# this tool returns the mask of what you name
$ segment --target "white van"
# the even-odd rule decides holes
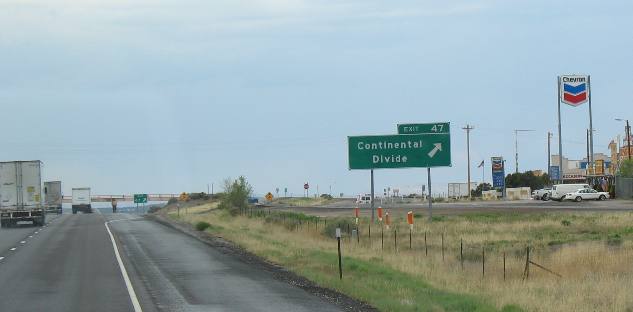
[[[568,193],[572,193],[575,192],[580,189],[587,189],[591,187],[587,184],[557,184],[552,187],[550,199],[560,201],[565,199],[565,195]]]
[[[367,194],[363,195],[358,195],[357,198],[356,203],[359,204],[370,204],[371,202],[371,194]]]

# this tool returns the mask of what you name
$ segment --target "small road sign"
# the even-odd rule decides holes
[[[138,204],[141,203],[147,203],[148,199],[148,198],[147,194],[134,194],[134,203]]]
[[[307,183],[304,184],[304,189],[307,190],[309,189],[309,184]]]
[[[272,193],[268,192],[265,197],[267,199],[265,200],[271,201],[273,200],[273,196]]]
[[[398,134],[446,134],[450,133],[450,123],[446,122],[440,122],[436,123],[414,124],[400,124],[397,126],[398,130]]]

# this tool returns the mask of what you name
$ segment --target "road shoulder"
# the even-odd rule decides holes
[[[184,234],[196,239],[213,248],[225,254],[233,256],[247,264],[256,266],[272,274],[275,279],[299,288],[323,300],[333,304],[345,311],[379,311],[373,307],[355,299],[333,290],[323,287],[280,266],[270,262],[222,238],[211,235],[209,233],[197,231],[189,224],[175,221],[159,214],[146,215],[146,218],[176,230]]]

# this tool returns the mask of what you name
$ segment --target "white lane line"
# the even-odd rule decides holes
[[[18,248],[14,247],[10,249],[10,251],[14,251]]]
[[[29,238],[33,238],[33,235],[30,235]]]
[[[26,243],[26,241],[22,241],[19,243],[24,244]]]
[[[135,312],[143,312],[139,302],[125,267],[120,256],[116,242],[108,224],[110,222],[105,222],[105,226],[109,235],[111,239],[116,258],[120,268],[120,270],[124,279],[128,293],[132,302]]]
[[[0,261],[4,260],[5,257],[0,257]]]

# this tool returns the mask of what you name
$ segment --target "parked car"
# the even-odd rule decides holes
[[[606,200],[610,196],[608,192],[599,192],[593,189],[579,189],[577,191],[565,194],[565,200],[573,200],[577,202],[581,202],[583,200]]]
[[[532,196],[533,199],[541,200],[546,201],[550,199],[551,198],[551,194],[552,188],[544,188],[542,189],[541,189],[533,191]]]

